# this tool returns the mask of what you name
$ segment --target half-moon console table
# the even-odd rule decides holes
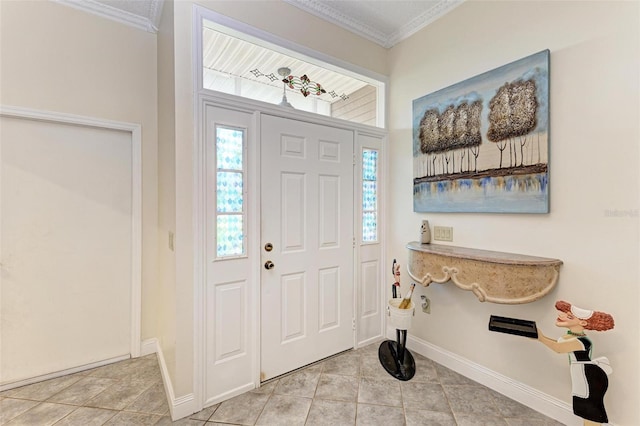
[[[532,302],[541,298],[550,292],[557,283],[562,260],[476,249],[434,244],[421,244],[417,242],[411,242],[406,246],[409,250],[408,273],[414,281],[426,287],[433,282],[440,283],[451,281],[459,288],[473,292],[481,302],[489,302],[505,304],[519,304]]]

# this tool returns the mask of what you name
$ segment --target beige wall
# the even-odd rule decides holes
[[[176,242],[175,263],[176,272],[175,296],[174,303],[176,312],[175,333],[175,354],[176,362],[175,379],[173,383],[176,398],[193,392],[194,330],[193,324],[194,306],[193,292],[194,288],[194,271],[193,198],[194,112],[193,107],[194,99],[192,44],[192,4],[188,1],[174,2],[174,65],[175,103],[175,148],[174,152],[175,172],[175,210]]]
[[[175,3],[171,0],[166,0],[164,6],[158,33],[158,195],[158,304],[157,308],[158,320],[158,329],[157,336],[172,383],[175,382],[176,309],[175,300],[176,294],[175,251],[171,249],[169,232],[175,234],[175,214],[176,210],[175,199],[175,79],[173,10]]]
[[[158,279],[157,265],[157,90],[156,35],[146,32],[49,1],[1,1],[1,55],[0,104],[66,113],[140,124],[142,128],[142,276],[142,339],[156,337],[156,316],[154,310],[157,304],[155,287]]]
[[[487,325],[491,314],[535,320],[546,335],[558,338],[564,331],[555,327],[554,300],[564,299],[581,306],[609,312],[616,318],[616,329],[603,333],[591,332],[595,356],[607,355],[614,369],[606,402],[612,424],[626,425],[638,424],[640,338],[639,293],[639,143],[639,2],[488,2],[472,1],[466,3],[390,50],[390,203],[388,258],[406,258],[405,243],[416,240],[421,220],[454,228],[454,245],[559,258],[564,261],[558,286],[550,295],[534,303],[513,306],[480,303],[474,295],[449,284],[420,288],[414,298],[426,293],[432,300],[431,315],[417,313],[410,333],[470,361],[570,403],[570,379],[566,355],[557,355],[536,341],[488,332]],[[542,215],[490,214],[417,214],[412,212],[412,100],[468,78],[547,48],[551,50],[550,81],[550,179],[551,213]],[[607,212],[617,210],[629,215],[615,217]]]

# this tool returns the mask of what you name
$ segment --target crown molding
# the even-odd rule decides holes
[[[412,35],[421,29],[432,23],[452,10],[463,3],[466,0],[444,0],[439,2],[432,8],[419,15],[401,27],[388,38],[386,47],[389,48]]]
[[[376,29],[364,22],[353,18],[344,14],[327,4],[327,2],[315,0],[283,0],[285,2],[332,23],[374,42],[386,48],[392,47],[396,44],[433,22],[464,2],[464,0],[441,0],[432,8],[417,16],[409,22],[391,34],[386,33]]]
[[[332,23],[385,47],[386,42],[388,37],[387,34],[374,28],[359,20],[356,20],[342,13],[325,3],[314,0],[283,0],[283,1],[318,17],[324,20]]]
[[[154,32],[158,32],[164,4],[165,0],[151,0],[149,11],[149,20],[154,28]]]
[[[109,19],[152,33],[157,33],[159,21],[161,15],[163,4],[163,0],[152,0],[149,12],[150,18],[145,17],[126,11],[92,0],[50,0],[80,10]]]

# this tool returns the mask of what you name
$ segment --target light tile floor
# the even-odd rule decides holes
[[[332,426],[351,425],[430,425],[553,426],[561,424],[415,353],[416,375],[409,382],[401,382],[388,375],[377,359],[377,343],[358,350],[350,351],[269,382],[260,388],[207,408],[185,419],[172,423],[157,361],[155,355],[125,361],[0,393],[0,425],[72,426],[109,425],[183,425],[187,426],[244,425],[322,425]]]

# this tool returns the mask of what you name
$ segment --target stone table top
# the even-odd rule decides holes
[[[547,266],[560,265],[564,262],[558,259],[494,251],[446,245],[434,244],[422,244],[418,242],[409,242],[406,247],[410,250],[439,255],[457,258],[481,261],[485,262],[512,265],[542,265]]]

